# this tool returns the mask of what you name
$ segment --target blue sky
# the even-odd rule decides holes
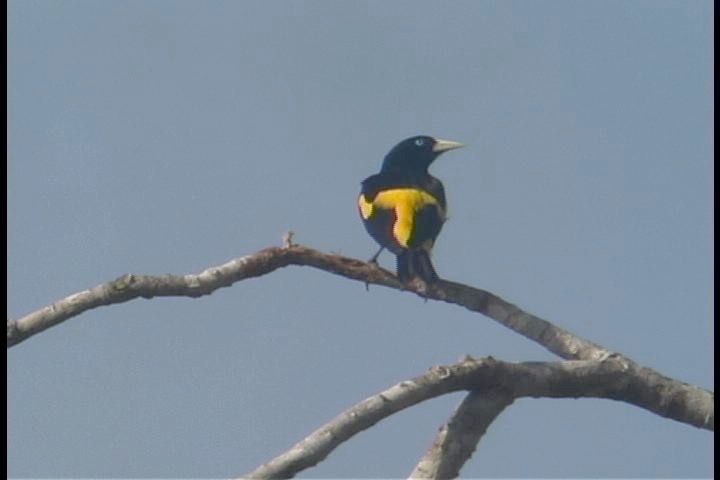
[[[468,147],[442,156],[431,169],[445,183],[451,215],[435,248],[434,261],[440,276],[490,291],[562,327],[682,381],[713,389],[713,4],[705,1],[453,1],[214,1],[13,1],[8,9],[8,317],[17,318],[69,294],[129,273],[192,273],[280,242],[289,229],[301,245],[366,259],[376,250],[357,216],[355,201],[361,179],[377,171],[384,155],[397,141],[417,133],[462,141]],[[137,301],[91,311],[8,350],[8,474],[13,477],[226,477],[242,474],[279,453],[343,410],[390,385],[469,354],[518,361],[556,359],[542,348],[474,313],[392,290],[364,285],[309,268],[290,267],[199,299],[169,298]],[[493,424],[463,472],[463,477],[713,477],[713,435],[624,404],[591,400],[519,400]],[[406,476],[463,396],[459,394],[428,402],[395,416],[351,440],[303,478]],[[394,258],[384,253],[379,262],[392,269]]]

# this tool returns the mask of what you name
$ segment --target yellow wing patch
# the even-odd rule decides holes
[[[372,202],[368,202],[364,195],[360,195],[358,202],[361,215],[367,221],[376,207],[382,209],[395,210],[396,220],[393,226],[393,235],[399,244],[403,247],[407,247],[411,235],[413,231],[416,213],[425,206],[430,205],[435,205],[439,207],[438,201],[433,196],[426,192],[421,190],[409,188],[401,188],[397,189],[391,189],[379,192]]]
[[[373,203],[367,201],[364,194],[361,194],[358,200],[358,204],[360,213],[363,219],[366,220],[372,215],[373,211]]]

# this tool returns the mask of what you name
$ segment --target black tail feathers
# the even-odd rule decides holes
[[[436,283],[439,279],[439,278],[432,264],[429,251],[425,250],[416,250],[412,256],[413,260],[411,263],[416,275],[423,279],[427,283]]]
[[[427,283],[436,283],[439,279],[431,261],[429,252],[424,249],[416,249],[412,250],[405,250],[397,255],[397,276],[402,282],[406,282],[413,277],[419,277]]]

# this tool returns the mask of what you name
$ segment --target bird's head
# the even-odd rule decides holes
[[[454,141],[444,140],[422,135],[423,136],[415,136],[404,140],[397,144],[386,156],[383,163],[381,171],[386,172],[394,171],[397,172],[426,172],[428,167],[438,156],[444,152],[465,146],[462,144]]]

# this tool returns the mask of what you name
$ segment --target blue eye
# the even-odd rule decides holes
[[[414,142],[416,146],[423,146],[425,142],[424,139],[419,139],[421,138],[417,139],[416,138],[415,142]]]

